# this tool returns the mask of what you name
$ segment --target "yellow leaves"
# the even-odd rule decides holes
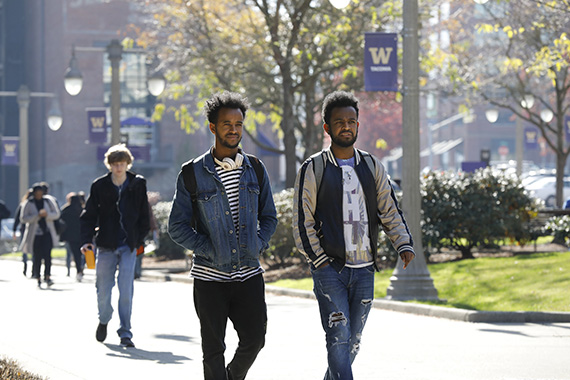
[[[497,24],[493,25],[485,23],[481,24],[479,24],[476,26],[477,30],[477,32],[482,34],[487,33],[493,33],[498,31],[499,29],[499,25]]]
[[[152,113],[151,121],[155,122],[156,121],[160,121],[162,118],[166,109],[165,104],[163,103],[157,103],[155,106],[153,114]]]
[[[503,32],[507,34],[508,38],[511,39],[516,35],[524,33],[525,29],[524,27],[520,27],[517,29],[515,29],[510,26],[506,26],[502,28]]]
[[[512,58],[506,57],[503,62],[503,72],[507,72],[510,68],[513,71],[518,71],[523,65],[523,61],[519,58]]]
[[[383,150],[387,149],[388,146],[387,141],[381,138],[376,140],[376,149],[380,149]]]

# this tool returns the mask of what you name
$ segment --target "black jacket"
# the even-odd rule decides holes
[[[80,216],[83,210],[80,198],[76,195],[71,197],[70,202],[62,207],[61,212],[60,220],[63,220],[65,223],[65,229],[61,235],[60,233],[60,241],[63,241],[79,243],[81,235],[80,226]]]
[[[81,215],[81,244],[92,243],[95,232],[96,246],[116,250],[118,242],[118,232],[121,227],[120,222],[121,215],[118,204],[118,192],[116,187],[112,182],[111,173],[96,179],[93,183],[84,210]],[[143,244],[144,240],[150,229],[149,210],[146,186],[146,180],[141,176],[127,171],[128,184],[122,196],[126,196],[125,214],[122,219],[127,235],[127,245],[133,250]],[[96,234],[96,226],[99,228]]]

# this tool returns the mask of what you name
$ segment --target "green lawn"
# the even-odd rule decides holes
[[[65,258],[66,256],[66,249],[64,248],[53,248],[51,252],[51,257],[54,258]],[[21,252],[14,252],[16,253],[12,253],[1,255],[4,257],[15,257],[19,258],[23,255],[22,254]]]
[[[446,303],[438,305],[476,310],[497,311],[561,311],[570,312],[570,252],[560,252],[556,253],[537,253],[504,258],[482,258],[437,264],[430,264],[428,268],[441,299],[447,299]],[[375,298],[385,297],[392,270],[386,270],[376,274],[375,283]],[[273,285],[308,290],[312,290],[312,280],[309,278],[300,280],[283,280],[270,284]]]

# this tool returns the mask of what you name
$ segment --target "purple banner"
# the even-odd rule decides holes
[[[398,73],[397,44],[398,38],[396,33],[365,33],[364,64],[364,78],[366,91],[398,91]]]
[[[107,130],[106,113],[106,109],[103,108],[99,109],[87,109],[89,143],[105,143],[107,140]]]
[[[564,126],[566,138],[566,142],[570,142],[570,116],[565,116],[564,121]]]
[[[468,173],[473,173],[477,170],[481,168],[485,168],[488,166],[487,162],[481,161],[475,161],[471,162],[465,161],[461,163],[461,165],[462,171]]]
[[[3,136],[1,142],[2,149],[1,161],[2,165],[7,165],[15,166],[19,165],[19,137],[9,137]]]
[[[150,162],[150,146],[148,145],[146,146],[127,146],[133,156],[135,161],[144,162]],[[109,148],[108,146],[97,146],[97,160],[103,162],[105,154]]]
[[[524,139],[525,149],[537,149],[539,145],[538,144],[539,132],[537,128],[531,127],[526,127],[524,130]]]

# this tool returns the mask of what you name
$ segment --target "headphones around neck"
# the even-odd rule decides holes
[[[242,154],[238,152],[236,155],[235,160],[231,159],[230,157],[226,157],[221,161],[218,159],[214,157],[215,162],[222,167],[223,170],[233,170],[238,168],[241,167],[244,158]]]

